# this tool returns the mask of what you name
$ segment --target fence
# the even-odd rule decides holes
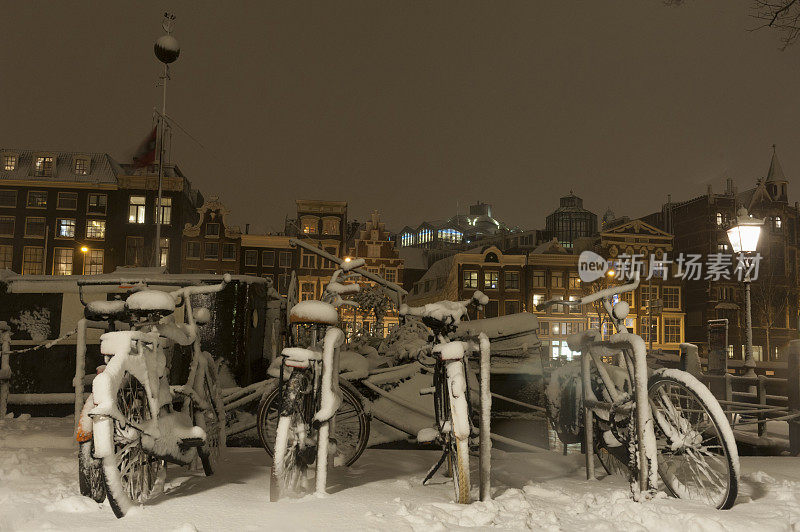
[[[76,329],[56,339],[32,347],[11,351],[11,330],[5,322],[0,322],[0,340],[2,344],[2,352],[0,356],[0,419],[5,418],[8,410],[8,405],[55,405],[74,404],[75,421],[77,425],[84,400],[86,345],[85,341],[87,328],[91,327],[104,329],[106,324],[81,319]],[[10,365],[10,358],[12,354],[18,356],[23,353],[49,347],[73,335],[77,334],[75,355],[76,359],[76,368],[72,384],[75,392],[65,393],[44,393],[18,394],[10,393],[10,384],[13,376]]]
[[[787,378],[781,378],[762,375],[752,376],[742,375],[703,373],[696,346],[688,344],[681,347],[680,368],[692,374],[708,387],[728,415],[737,441],[758,447],[780,450],[787,450],[794,455],[800,454],[800,339],[790,342],[788,351]],[[767,436],[767,422],[788,422],[788,441]],[[756,425],[756,432],[744,431],[740,428],[749,425]]]

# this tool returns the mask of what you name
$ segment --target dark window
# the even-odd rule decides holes
[[[519,289],[520,285],[519,280],[519,275],[520,275],[518,271],[506,271],[505,274],[505,288],[508,289],[515,289],[513,290]]]
[[[131,266],[142,266],[144,263],[144,237],[134,237],[128,236],[126,239],[126,265]]]
[[[485,317],[489,318],[498,316],[498,300],[490,300],[484,309]]]
[[[219,223],[206,223],[206,237],[218,237],[220,234],[220,228]]]
[[[291,252],[287,251],[281,251],[279,257],[279,267],[284,268],[290,268],[292,262],[291,258],[292,258]]]
[[[75,174],[80,175],[87,175],[89,172],[89,160],[84,158],[76,158],[74,161],[74,170]]]
[[[106,214],[107,208],[107,194],[89,194],[87,201],[87,214]]]
[[[74,210],[77,208],[78,194],[71,192],[59,192],[57,199],[57,209]]]
[[[17,191],[5,189],[0,191],[0,207],[16,207],[17,199]]]
[[[222,250],[222,260],[236,260],[237,255],[236,250],[236,245],[233,243],[224,243]]]
[[[208,259],[213,260],[217,260],[219,256],[219,244],[215,242],[206,242],[204,250],[204,258],[208,260]]]
[[[275,251],[262,251],[262,267],[273,267],[275,262]]]
[[[26,237],[44,237],[46,232],[45,217],[26,217],[25,234]]]
[[[195,241],[188,241],[186,249],[186,258],[200,258],[200,243]]]
[[[244,255],[245,262],[245,266],[253,266],[253,267],[257,266],[258,258],[258,252],[255,250],[245,250],[245,257]]]
[[[0,235],[13,237],[15,228],[15,217],[11,216],[0,216]]]
[[[519,313],[520,309],[519,301],[510,300],[512,301],[505,301],[505,315],[507,315]]]

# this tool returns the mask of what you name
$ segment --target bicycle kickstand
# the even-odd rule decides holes
[[[428,472],[425,478],[422,483],[424,486],[428,480],[429,481],[438,470],[440,468],[448,454],[448,450],[444,450],[442,455],[438,461]]]

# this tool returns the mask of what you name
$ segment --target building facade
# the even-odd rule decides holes
[[[556,210],[546,217],[546,231],[558,240],[560,244],[566,248],[571,248],[577,239],[585,237],[593,237],[597,232],[597,215],[583,208],[583,200],[570,191],[569,195],[560,198],[560,205]]]
[[[241,253],[240,272],[247,275],[259,276],[271,280],[277,291],[283,296],[287,296],[292,271],[298,269],[300,264],[299,249],[290,244],[290,237],[283,235],[264,235],[242,234],[241,239]]]
[[[752,216],[765,219],[758,248],[761,257],[758,278],[751,284],[754,358],[763,361],[784,359],[788,342],[798,337],[798,240],[800,209],[788,202],[788,181],[783,172],[777,155],[774,151],[766,176],[757,180],[755,186],[740,193],[729,178],[725,191],[716,194],[710,185],[706,194],[686,201],[664,204],[661,211],[648,216],[645,220],[675,234],[675,252],[700,255],[703,262],[708,262],[709,256],[732,253],[726,232],[736,222],[737,210],[744,206]],[[733,273],[726,278],[706,278],[705,273],[702,278],[684,281],[684,296],[686,341],[707,347],[708,321],[714,319],[728,319],[728,352],[730,358],[743,359],[746,321],[743,284]]]
[[[230,225],[225,218],[230,214],[227,208],[216,198],[210,198],[197,210],[198,220],[194,225],[187,225],[183,230],[183,261],[182,272],[189,273],[239,274],[240,269],[240,260],[242,235],[238,226]]]

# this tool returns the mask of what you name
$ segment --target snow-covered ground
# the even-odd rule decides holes
[[[207,478],[183,468],[170,467],[165,495],[117,521],[107,504],[99,504],[78,495],[76,454],[71,442],[72,418],[0,420],[0,530],[265,530],[434,530],[470,528],[573,530],[740,530],[745,531],[800,530],[800,458],[743,458],[743,482],[738,503],[731,511],[715,511],[698,504],[663,497],[642,504],[631,501],[624,479],[612,477],[596,481],[585,481],[581,455],[564,456],[553,452],[529,453],[493,452],[493,501],[468,505],[451,504],[451,485],[439,475],[432,485],[420,486],[426,470],[438,457],[436,452],[368,449],[353,468],[332,470],[328,478],[329,495],[270,503],[268,499],[269,461],[261,449],[229,449],[217,476]],[[473,462],[474,485],[477,481],[477,458]]]

